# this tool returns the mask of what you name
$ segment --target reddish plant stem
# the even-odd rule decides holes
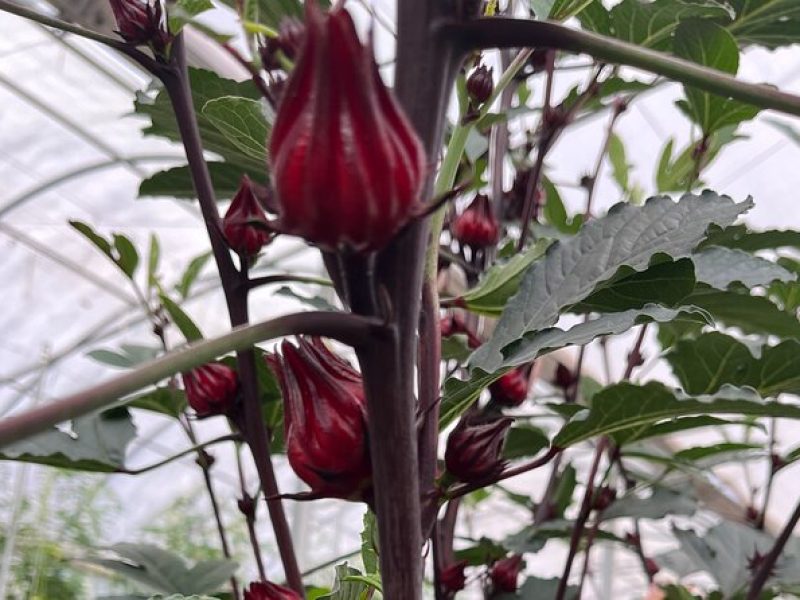
[[[589,565],[591,553],[591,548],[596,538],[601,521],[601,512],[598,511],[592,526],[587,534],[586,545],[581,573],[577,590],[574,597],[579,600],[582,596],[582,592],[589,569]]]
[[[248,323],[247,291],[237,293],[241,285],[241,276],[235,267],[230,252],[222,235],[213,186],[203,152],[202,141],[197,123],[188,76],[183,36],[179,35],[173,44],[172,53],[173,70],[163,80],[170,97],[186,152],[189,166],[219,272],[232,326],[239,326]],[[265,495],[269,499],[267,505],[287,581],[292,589],[302,596],[304,591],[287,520],[281,501],[269,451],[269,436],[261,413],[254,352],[250,350],[237,352],[237,365],[244,401],[244,415],[247,429],[243,433],[251,449]]]
[[[775,418],[770,419],[770,430],[768,446],[768,474],[764,489],[764,495],[762,503],[762,507],[759,513],[756,525],[758,529],[764,529],[766,516],[770,501],[774,480],[777,470],[773,462],[773,458],[776,442],[776,429],[777,423]]]
[[[240,483],[240,489],[242,496],[241,500],[244,505],[244,514],[247,526],[249,539],[261,581],[267,580],[262,554],[255,526],[256,518],[257,500],[258,492],[255,498],[251,497],[246,488],[246,480],[242,463],[239,445],[237,445],[236,454],[237,471]],[[249,507],[248,503],[253,503]]]
[[[592,207],[598,180],[606,154],[607,154],[617,120],[625,109],[623,104],[615,104],[612,114],[606,129],[602,146],[597,158],[596,163],[588,184],[586,205],[584,213],[584,222],[592,217]]]
[[[783,528],[770,551],[765,556],[753,579],[747,595],[746,600],[758,600],[765,585],[772,573],[774,568],[794,530],[800,520],[800,503],[798,503],[789,519]]]

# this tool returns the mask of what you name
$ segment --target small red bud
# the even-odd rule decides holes
[[[475,349],[481,345],[481,341],[471,328],[468,327],[462,316],[456,313],[451,313],[440,319],[440,333],[442,338],[450,337],[459,334],[463,334],[467,336],[467,343],[470,348]]]
[[[462,418],[448,437],[445,454],[445,463],[448,471],[459,480],[470,483],[481,483],[498,475],[503,469],[506,463],[502,457],[502,449],[507,432],[513,421],[510,417],[501,418],[491,421],[481,421],[479,416],[466,415]]]
[[[555,373],[553,383],[556,386],[564,390],[568,389],[575,383],[575,378],[572,370],[567,367],[562,363],[558,363]]]
[[[302,597],[294,591],[288,588],[269,582],[254,582],[250,584],[249,588],[244,591],[244,600],[302,600]]]
[[[451,227],[454,238],[463,244],[476,248],[482,248],[496,244],[499,238],[499,226],[492,210],[488,196],[479,193],[470,205],[456,218]]]
[[[634,532],[628,532],[625,533],[624,539],[626,543],[630,545],[637,546],[640,544],[640,537]]]
[[[466,582],[465,568],[468,563],[464,560],[447,566],[442,569],[439,576],[439,580],[442,588],[446,593],[453,594],[465,588]]]
[[[592,509],[599,511],[604,511],[616,500],[616,494],[615,490],[608,486],[601,486],[594,495]]]
[[[254,498],[245,492],[242,498],[237,501],[237,506],[242,514],[248,518],[253,518],[255,517],[257,505]]]
[[[484,103],[490,98],[494,90],[493,75],[493,68],[488,68],[481,63],[471,74],[466,81],[466,89],[471,99],[478,103]]]
[[[745,510],[745,516],[748,521],[756,524],[759,520],[760,514],[758,510],[753,505],[748,505]]]
[[[523,565],[522,555],[513,555],[500,560],[493,565],[490,571],[490,576],[495,592],[513,593],[517,591],[517,583],[518,577]]]
[[[660,570],[660,568],[656,562],[651,558],[645,558],[644,564],[646,572],[650,577],[654,577]]]
[[[261,248],[270,242],[272,238],[272,234],[267,228],[266,214],[258,202],[252,182],[246,174],[242,179],[239,189],[223,219],[223,232],[227,242],[234,251],[247,257],[252,257],[257,255]]]
[[[490,386],[491,398],[498,404],[502,406],[513,407],[519,406],[527,399],[529,384],[528,374],[526,368],[515,368],[502,376]]]
[[[777,453],[771,453],[770,457],[771,463],[772,472],[774,473],[778,471],[784,467],[788,464],[786,460]]]
[[[185,390],[188,403],[195,411],[199,418],[223,414],[230,411],[235,404],[239,383],[238,376],[235,370],[221,363],[208,363],[182,375]]]
[[[163,54],[172,40],[172,36],[169,31],[161,0],[110,0],[110,4],[116,20],[119,35],[128,43],[136,45],[150,44],[158,54]]]
[[[370,46],[361,45],[350,15],[339,4],[325,15],[312,1],[306,5],[306,35],[279,107],[270,140],[269,157],[276,190],[281,229],[329,251],[347,249],[361,253],[381,249],[415,215],[426,172],[425,152],[413,127],[381,78]]]
[[[319,497],[332,497],[355,500],[363,499],[371,483],[371,468],[368,451],[366,406],[361,376],[342,359],[333,354],[320,339],[298,338],[298,347],[286,341],[281,345],[282,356],[271,356],[268,362],[278,377],[284,400],[284,426],[288,460],[295,473],[311,487],[311,493]]]

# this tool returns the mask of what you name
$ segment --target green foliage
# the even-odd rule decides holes
[[[132,279],[135,273],[139,263],[139,254],[132,242],[125,236],[121,234],[113,234],[111,241],[94,231],[91,226],[79,221],[70,221],[69,224],[87,239],[108,258],[125,274],[128,279]]]

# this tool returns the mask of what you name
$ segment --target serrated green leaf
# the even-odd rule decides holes
[[[336,566],[336,580],[331,593],[319,597],[320,600],[365,600],[370,589],[370,584],[366,583],[362,580],[356,580],[353,578],[362,577],[361,572],[357,569],[349,567],[347,563]]]
[[[674,46],[675,52],[680,57],[734,76],[738,72],[739,56],[738,47],[734,38],[725,28],[709,20],[691,19],[681,23],[675,32]],[[686,104],[682,106],[687,114],[701,129],[705,137],[723,128],[754,118],[760,110],[758,107],[691,87],[685,85]]]
[[[468,380],[461,380],[451,376],[445,383],[445,390],[441,407],[440,428],[444,428],[453,421],[476,400],[484,389],[508,370],[516,366],[529,363],[537,357],[560,348],[571,345],[583,345],[600,336],[621,334],[638,324],[652,321],[661,322],[670,321],[679,317],[698,319],[702,322],[706,319],[706,314],[689,306],[678,309],[670,309],[649,304],[642,309],[602,315],[596,319],[579,324],[566,331],[556,328],[546,329],[536,334],[526,335],[516,344],[507,348],[504,360],[496,372],[488,373],[479,368],[473,369]]]
[[[364,567],[367,574],[379,574],[378,536],[377,521],[375,514],[369,508],[364,515],[361,536],[361,556]]]
[[[538,454],[542,450],[549,446],[549,439],[545,433],[539,428],[528,425],[518,425],[513,427],[508,431],[503,449],[503,458],[510,460],[526,457],[532,457]]]
[[[787,45],[800,43],[800,5],[794,0],[729,0],[736,13],[736,19],[728,26],[728,30],[733,34],[740,43],[759,45],[772,49]]]
[[[141,182],[139,190],[139,197],[165,197],[189,200],[194,200],[196,196],[194,185],[188,166],[180,166],[157,172]],[[218,162],[207,162],[218,201],[232,198],[238,190],[244,170],[234,164]],[[260,175],[251,174],[251,178],[258,182],[262,182],[264,174],[263,169]]]
[[[735,283],[741,284],[748,288],[766,285],[775,281],[791,282],[796,280],[797,276],[786,269],[775,263],[740,250],[716,246],[710,246],[692,255],[697,280],[716,289],[725,290]]]
[[[112,473],[124,467],[125,453],[128,445],[135,436],[136,429],[131,420],[129,412],[124,408],[116,408],[102,413],[90,415],[73,420],[71,424],[71,433],[54,428],[16,443],[4,446],[0,450],[0,460],[12,460],[28,462],[74,470]]]
[[[203,336],[200,330],[194,322],[176,302],[164,294],[160,294],[159,297],[161,303],[169,315],[172,321],[181,332],[185,338],[187,342],[191,342],[203,339]]]
[[[611,208],[606,216],[590,221],[571,239],[554,243],[548,249],[543,259],[536,262],[526,271],[517,294],[509,300],[491,338],[473,354],[469,364],[488,372],[496,371],[504,364],[506,348],[524,336],[554,325],[563,309],[582,301],[601,283],[610,279],[623,265],[639,271],[645,269],[654,255],[662,253],[677,259],[687,256],[702,239],[711,224],[728,225],[753,205],[750,199],[736,205],[731,199],[708,191],[699,196],[685,194],[677,204],[667,197],[653,197],[640,207],[622,203]]]
[[[211,251],[199,255],[192,259],[183,274],[180,283],[175,287],[182,299],[188,298],[193,285],[203,268],[208,262],[211,257]]]
[[[800,420],[800,407],[791,404],[762,400],[754,391],[724,386],[715,395],[691,397],[683,396],[656,381],[641,385],[624,382],[609,387],[595,395],[591,408],[576,414],[553,439],[554,446],[564,448],[600,435],[606,435],[636,427],[643,427],[664,420],[685,416],[708,414],[727,414],[782,417]]]
[[[745,225],[735,225],[723,229],[715,227],[711,229],[706,240],[701,244],[701,248],[708,246],[722,246],[735,249],[739,249],[749,252],[756,252],[760,250],[788,247],[800,248],[800,231],[792,230],[777,230],[755,231],[751,230]]]
[[[550,242],[546,240],[539,240],[533,246],[522,253],[516,254],[506,262],[496,264],[490,268],[476,286],[461,297],[464,305],[469,311],[492,316],[500,315],[509,297],[516,293],[524,271],[537,259],[543,255]]]
[[[252,99],[233,96],[228,96],[208,101],[203,108],[203,114],[231,143],[244,153],[256,159],[266,162],[266,143],[270,130],[261,101]]]
[[[684,390],[691,394],[708,394],[716,392],[722,385],[747,386],[757,390],[762,397],[776,396],[782,393],[800,394],[800,340],[786,340],[775,346],[762,346],[757,357],[750,348],[733,337],[717,332],[708,332],[691,341],[683,341],[676,344],[665,357],[672,367]]]

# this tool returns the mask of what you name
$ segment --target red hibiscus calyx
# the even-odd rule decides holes
[[[231,413],[235,407],[238,394],[239,384],[238,374],[233,368],[221,363],[208,363],[183,374],[182,377],[188,404],[194,409],[200,418]]]
[[[263,247],[273,240],[273,234],[267,221],[266,215],[258,200],[253,183],[245,174],[241,181],[240,186],[225,215],[222,222],[223,233],[228,244],[235,252],[248,258],[255,257]]]

